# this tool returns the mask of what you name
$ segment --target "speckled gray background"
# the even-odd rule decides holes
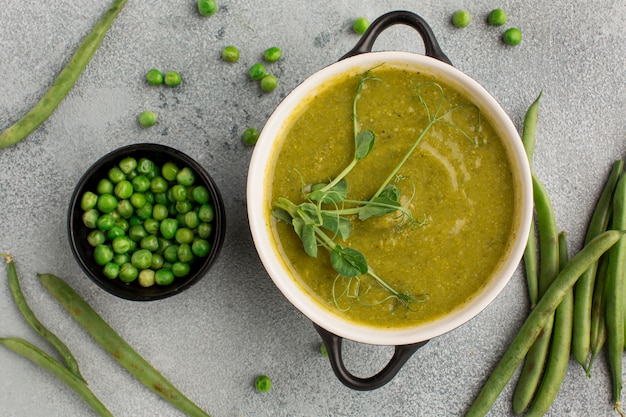
[[[317,350],[319,339],[310,322],[285,300],[264,272],[253,247],[247,223],[245,193],[248,162],[252,149],[241,144],[240,135],[247,126],[261,127],[284,96],[308,76],[342,56],[359,38],[349,30],[352,20],[360,15],[372,19],[392,9],[410,9],[427,19],[452,63],[482,84],[498,100],[518,127],[529,104],[543,90],[534,168],[551,194],[559,228],[568,232],[572,251],[579,249],[596,199],[613,160],[626,157],[626,37],[626,5],[625,1],[545,1],[381,0],[375,1],[219,0],[220,12],[206,19],[196,13],[194,0],[129,0],[89,66],[51,118],[22,143],[0,152],[0,250],[14,253],[26,295],[35,310],[74,350],[91,387],[116,416],[178,416],[182,414],[144,388],[98,347],[41,288],[34,273],[51,272],[64,277],[142,354],[211,415],[218,417],[259,416],[461,416],[522,322],[528,308],[523,274],[519,270],[501,295],[484,312],[460,328],[431,341],[414,356],[390,384],[374,392],[353,392],[339,383]],[[229,218],[224,247],[217,262],[204,279],[191,290],[170,299],[151,303],[128,302],[109,295],[87,280],[72,257],[66,235],[66,211],[73,188],[84,171],[102,155],[125,144],[149,141],[173,146],[199,160],[222,190]],[[17,120],[41,96],[82,39],[108,5],[110,1],[58,0],[39,2],[4,0],[0,20],[0,130]],[[0,349],[0,415],[7,417],[95,416],[79,397],[52,376],[5,349]],[[603,355],[589,380],[573,362],[549,416],[611,416],[609,374]],[[246,78],[247,67],[260,59],[263,50],[275,44],[284,50],[284,59],[270,66],[281,82],[277,90],[267,95]],[[361,376],[377,371],[389,357],[391,349],[347,342],[345,349],[348,367]],[[0,336],[14,335],[40,343],[14,307],[4,278],[0,287]],[[508,26],[519,26],[525,35],[521,45],[513,48],[500,43],[502,29],[485,25],[485,16],[494,7],[504,7],[510,16]],[[412,30],[399,26],[384,33],[374,48],[423,52],[421,41]],[[151,67],[180,71],[185,82],[177,89],[148,87],[142,77]],[[455,29],[448,21],[453,11],[465,6],[475,18],[467,29]],[[511,385],[507,387],[489,415],[511,416]],[[270,374],[276,387],[267,394],[256,393],[251,383],[258,373]],[[145,130],[137,125],[136,114],[150,108],[159,114],[159,125]],[[230,43],[241,48],[241,62],[230,65],[219,60],[220,50]]]

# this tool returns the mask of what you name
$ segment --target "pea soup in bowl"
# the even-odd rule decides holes
[[[341,362],[341,338],[369,344],[403,346],[395,354],[407,357],[426,341],[456,328],[486,308],[507,284],[522,258],[532,214],[531,172],[517,130],[500,106],[478,83],[448,64],[432,57],[403,52],[369,52],[346,58],[314,74],[294,90],[275,110],[261,133],[251,161],[248,180],[248,214],[254,242],[266,271],[285,297],[314,323],[326,343],[332,345],[331,364],[343,383],[358,390],[379,387],[347,373]]]

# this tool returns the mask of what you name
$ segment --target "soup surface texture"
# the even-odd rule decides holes
[[[507,250],[515,216],[515,184],[506,150],[487,120],[480,118],[478,109],[451,87],[433,85],[437,80],[420,73],[386,63],[369,71],[372,78],[365,81],[356,105],[358,131],[371,130],[375,136],[375,143],[369,155],[358,162],[345,178],[347,182],[347,200],[366,201],[372,197],[427,127],[427,132],[391,181],[401,192],[399,201],[413,216],[412,222],[397,211],[362,221],[355,215],[350,216],[352,232],[346,240],[327,234],[340,246],[356,249],[366,257],[369,268],[399,292],[411,294],[415,301],[406,306],[367,274],[349,278],[340,276],[332,267],[328,250],[321,246],[315,258],[307,255],[293,226],[271,215],[277,198],[285,198],[297,205],[304,202],[312,184],[331,182],[353,159],[356,147],[353,126],[353,101],[361,73],[338,76],[304,101],[283,128],[273,151],[274,173],[267,181],[268,192],[267,213],[276,247],[294,278],[318,303],[347,319],[378,328],[402,328],[432,321],[463,305],[486,284],[500,265]],[[328,204],[329,209],[351,207],[345,200],[339,208]]]

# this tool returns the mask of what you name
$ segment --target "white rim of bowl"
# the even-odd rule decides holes
[[[456,68],[430,57],[413,53],[394,51],[384,51],[361,54],[335,63],[315,73],[294,89],[279,105],[269,118],[259,137],[250,162],[247,183],[248,216],[253,240],[262,263],[274,283],[288,300],[311,321],[340,337],[358,342],[379,345],[402,345],[425,341],[453,330],[479,314],[499,295],[516,271],[525,248],[532,217],[532,183],[530,169],[522,143],[515,126],[496,100],[477,82]],[[289,116],[302,100],[327,80],[339,74],[355,70],[363,71],[383,63],[392,63],[417,67],[443,79],[446,84],[456,88],[481,108],[481,114],[486,115],[506,145],[519,186],[517,199],[519,203],[518,224],[512,233],[516,236],[509,250],[508,258],[480,293],[474,296],[468,303],[446,315],[429,323],[411,327],[386,329],[367,326],[343,318],[320,305],[296,281],[285,267],[274,244],[267,215],[268,204],[266,180],[272,177],[268,163],[275,150],[275,138]]]

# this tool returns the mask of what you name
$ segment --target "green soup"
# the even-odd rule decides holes
[[[376,138],[371,153],[356,165],[345,178],[348,184],[347,199],[365,201],[369,200],[415,142],[439,108],[439,115],[458,106],[429,129],[392,181],[400,191],[400,202],[413,216],[413,223],[395,212],[361,221],[355,215],[349,216],[352,228],[348,240],[328,234],[337,244],[357,250],[364,255],[370,268],[397,291],[409,293],[417,302],[405,306],[368,275],[341,277],[332,266],[327,249],[320,247],[315,258],[307,255],[293,226],[272,216],[272,206],[268,210],[275,244],[296,281],[320,304],[350,320],[381,328],[400,328],[432,321],[460,307],[475,295],[491,278],[502,262],[507,251],[515,216],[515,182],[506,149],[492,127],[465,98],[449,86],[441,85],[442,91],[432,84],[435,80],[423,74],[383,64],[370,72],[374,78],[365,83],[357,102],[358,130],[372,130]],[[283,128],[273,151],[274,174],[267,181],[271,205],[281,196],[297,204],[304,202],[311,184],[326,183],[334,178],[352,161],[355,150],[353,123],[353,100],[361,73],[337,76],[301,103]],[[341,208],[351,205],[342,201]]]

